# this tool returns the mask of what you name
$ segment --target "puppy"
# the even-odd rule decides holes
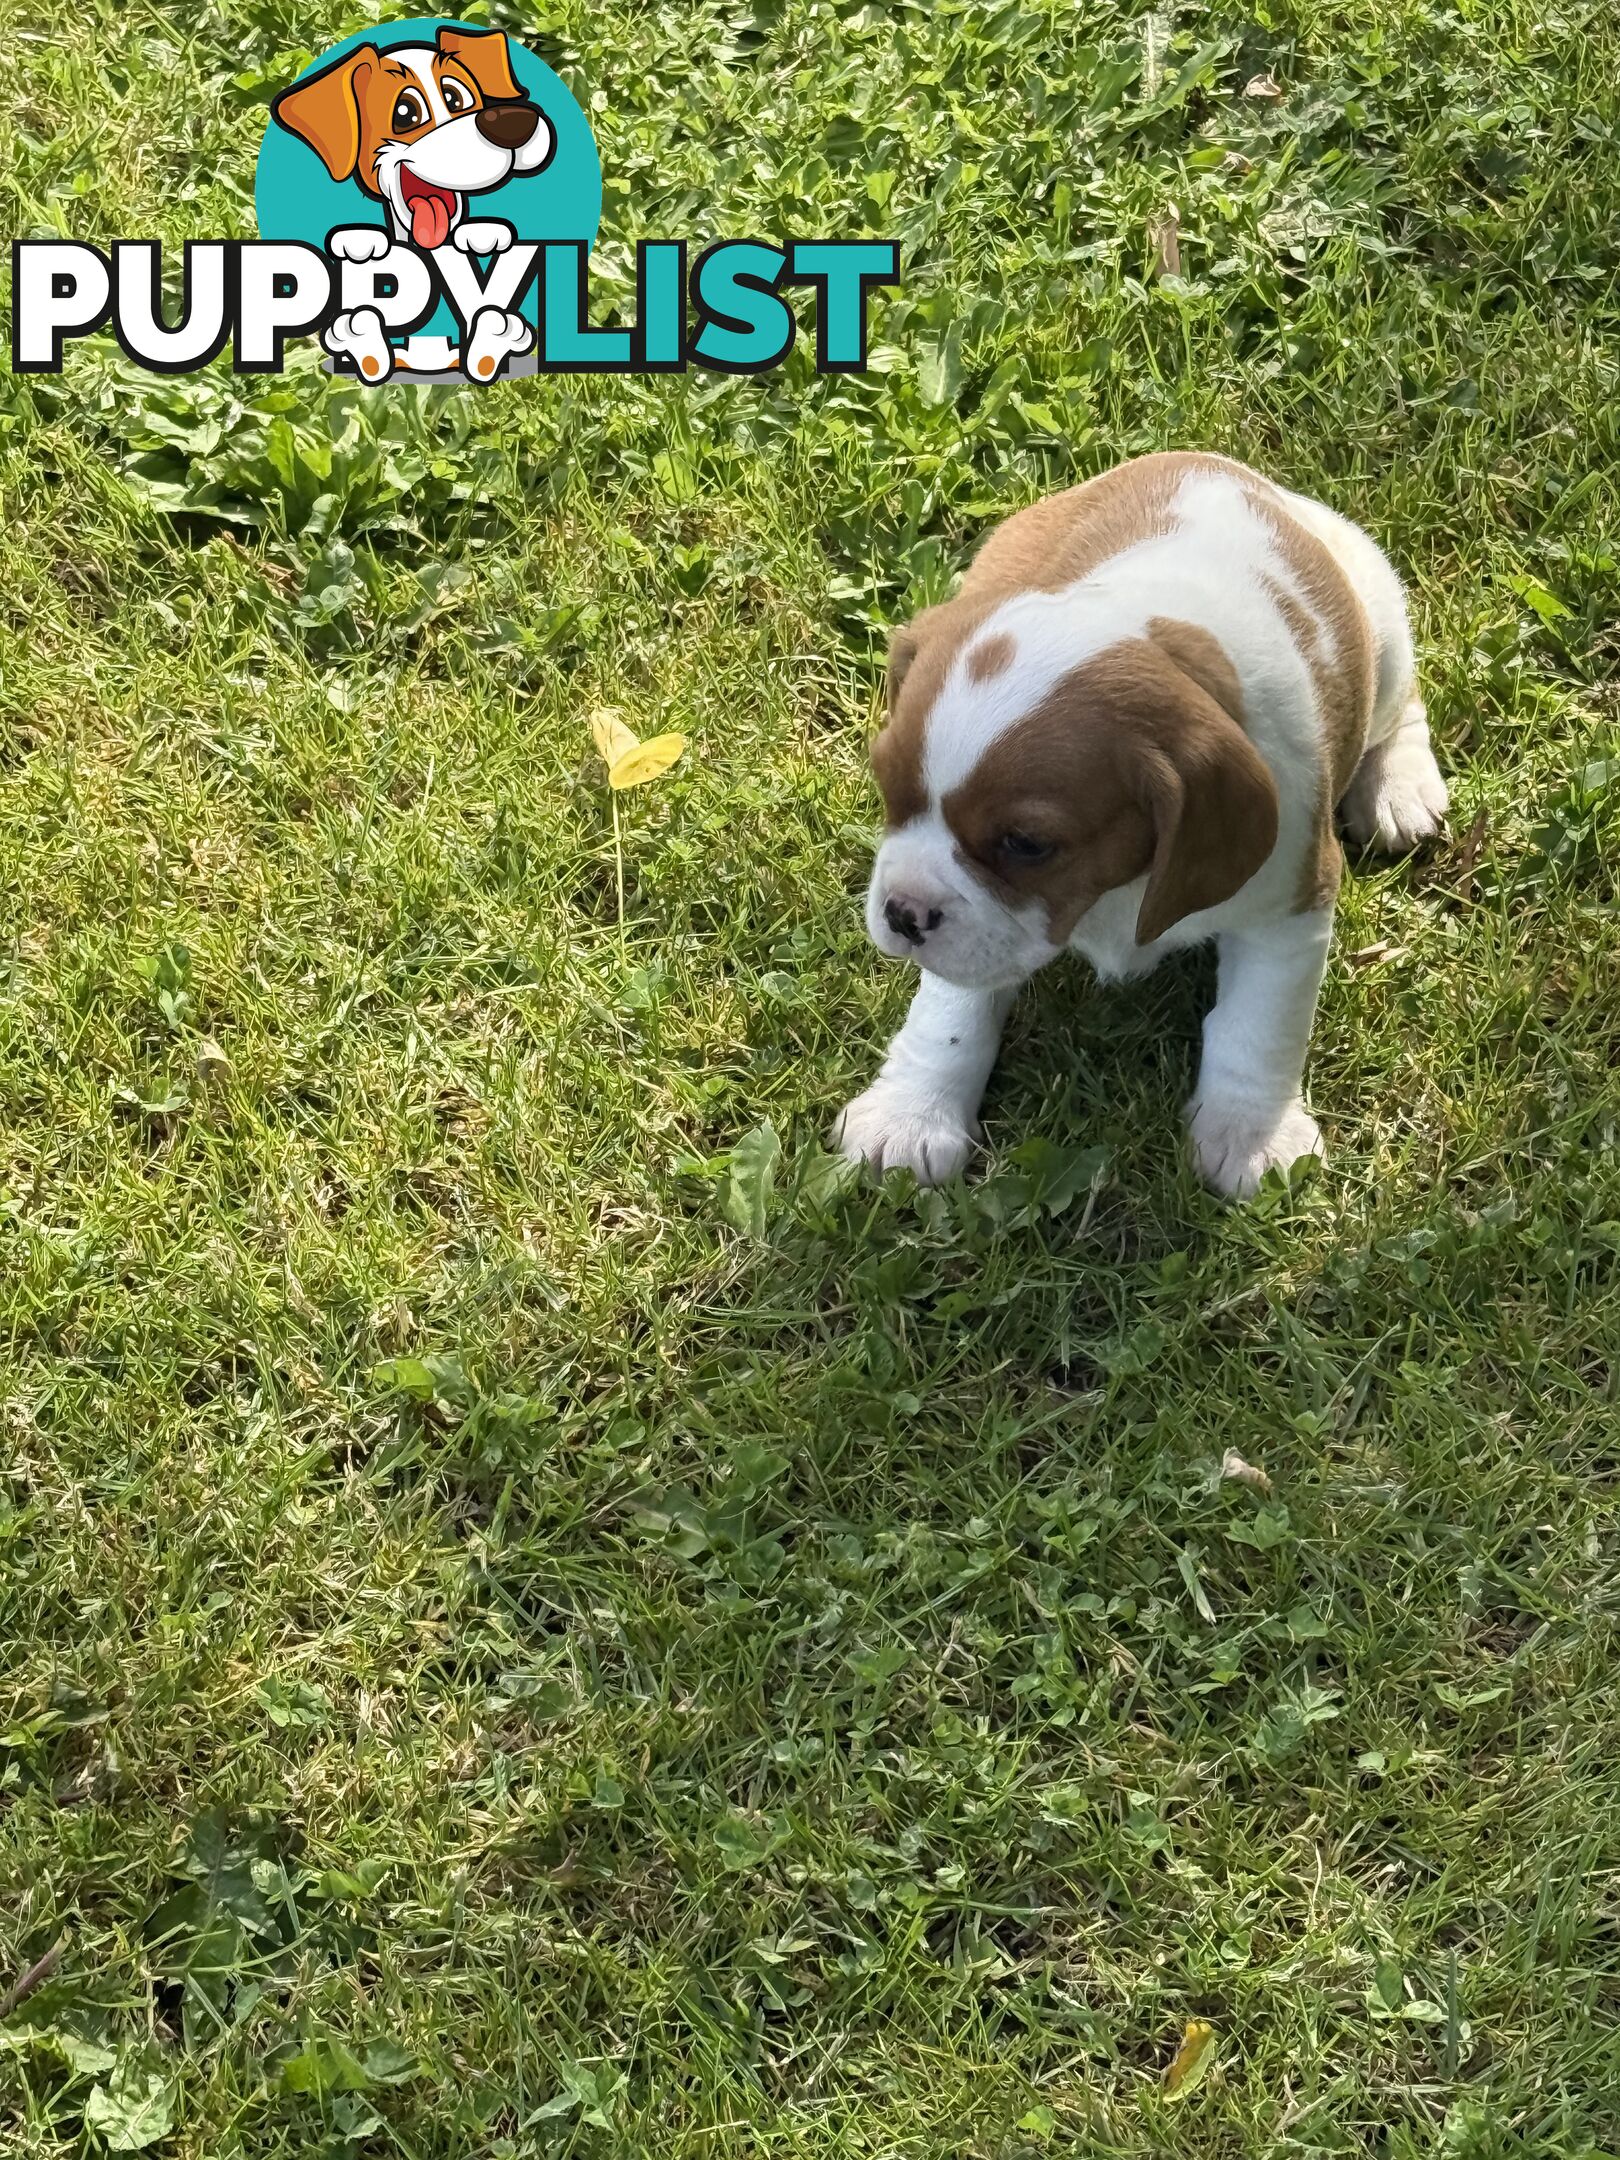
[[[1078,950],[1106,980],[1143,974],[1171,951],[1215,938],[1219,980],[1188,1115],[1198,1169],[1224,1195],[1251,1195],[1266,1172],[1323,1148],[1301,1094],[1303,1068],[1341,873],[1335,807],[1355,840],[1400,852],[1438,830],[1448,795],[1431,751],[1401,582],[1373,540],[1337,514],[1219,456],[1171,452],[1139,459],[1015,514],[982,547],[956,596],[896,632],[890,650],[888,720],[871,753],[888,814],[867,897],[867,929],[881,953],[919,966],[921,984],[874,1084],[845,1109],[835,1138],[845,1154],[934,1183],[962,1169],[1013,991],[1061,951]]]
[[[387,209],[391,237],[431,252],[463,227],[468,196],[496,189],[517,174],[536,174],[549,162],[555,147],[554,131],[540,108],[526,99],[513,74],[505,34],[440,28],[435,44],[361,45],[272,100],[272,116],[316,150],[334,180],[352,180]],[[486,254],[491,248],[488,230],[479,237],[462,237],[457,243]]]
[[[379,259],[397,242],[430,252],[449,244],[466,253],[491,256],[511,246],[514,229],[499,219],[469,220],[468,198],[500,187],[515,176],[539,174],[555,154],[555,132],[543,111],[525,97],[514,75],[505,34],[440,28],[434,44],[361,45],[272,100],[272,117],[316,151],[334,180],[352,180],[387,211],[387,230],[372,226],[339,227],[328,240],[335,257],[362,262]],[[395,352],[377,309],[364,307],[339,315],[322,336],[329,352],[348,358],[371,383],[387,378],[401,358],[432,370],[460,362],[469,376],[489,380],[508,357],[528,348],[533,330],[518,313],[482,308],[469,330],[465,356],[429,339]]]

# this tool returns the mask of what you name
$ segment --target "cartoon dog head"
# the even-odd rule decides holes
[[[427,250],[441,247],[464,215],[467,197],[497,188],[515,175],[539,173],[555,151],[555,132],[541,109],[526,98],[514,75],[504,34],[440,29],[435,44],[360,45],[315,75],[280,93],[272,103],[273,117],[317,152],[334,180],[354,179],[367,194],[385,203],[395,235]]]

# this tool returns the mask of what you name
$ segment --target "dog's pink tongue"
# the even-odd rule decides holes
[[[450,221],[449,210],[441,195],[418,195],[411,204],[413,243],[420,248],[431,250],[442,246],[448,234]]]

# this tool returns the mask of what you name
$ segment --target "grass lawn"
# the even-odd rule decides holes
[[[1607,7],[1428,0],[853,6],[840,0],[527,0],[487,11],[557,65],[593,114],[608,184],[595,307],[611,309],[637,235],[894,235],[905,282],[876,304],[872,374],[524,381],[479,394],[333,387],[303,354],[286,379],[142,376],[101,338],[0,399],[0,1991],[48,1959],[0,2028],[0,2152],[243,2155],[1361,2156],[1584,2160],[1620,2149],[1620,1716],[1615,1679],[1620,1244],[1616,372],[1620,31]],[[1176,443],[1228,450],[1360,517],[1409,576],[1453,835],[1426,860],[1354,867],[1309,1076],[1333,1156],[1313,1180],[1232,1212],[1196,1187],[1178,1134],[1207,963],[1116,993],[1054,968],[1020,1002],[987,1107],[992,1150],[970,1183],[932,1195],[841,1180],[818,1138],[870,1072],[908,992],[859,927],[876,798],[864,766],[888,626],[945,590],[988,524],[1044,489]],[[251,173],[271,92],[367,12],[365,0],[8,0],[3,223],[22,235],[251,235]],[[667,779],[621,799],[625,897],[590,710],[692,738]],[[1214,2028],[1198,2079],[1163,2082],[1190,2019]]]

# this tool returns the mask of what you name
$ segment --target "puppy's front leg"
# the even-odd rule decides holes
[[[363,226],[335,229],[328,235],[328,250],[339,261],[363,262],[382,259],[395,244],[387,227]]]
[[[841,1152],[880,1171],[910,1168],[922,1184],[940,1183],[961,1171],[976,1135],[976,1116],[1015,991],[976,991],[957,987],[924,972],[904,1024],[894,1039],[875,1083],[846,1107],[833,1136]]]
[[[1201,1173],[1218,1191],[1235,1198],[1251,1196],[1268,1170],[1286,1167],[1302,1155],[1322,1153],[1321,1131],[1301,1100],[1304,1059],[1331,936],[1331,908],[1220,936],[1218,999],[1205,1020],[1201,1066],[1189,1113],[1193,1149]]]
[[[515,228],[504,220],[466,220],[451,233],[451,244],[462,253],[493,256],[509,251],[515,240]]]

